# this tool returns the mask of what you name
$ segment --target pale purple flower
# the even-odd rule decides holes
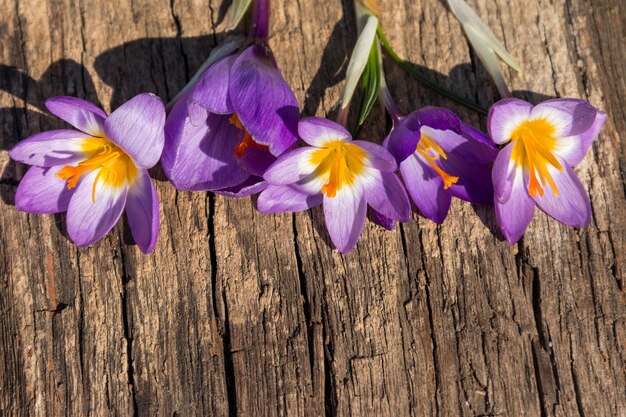
[[[571,227],[584,227],[590,223],[591,209],[588,195],[572,168],[582,160],[599,133],[606,119],[606,114],[585,101],[577,99],[558,99],[546,101],[536,106],[518,99],[511,98],[498,101],[489,111],[488,122],[489,134],[496,144],[511,142],[499,152],[493,167],[494,201],[498,222],[508,242],[512,244],[518,241],[530,223],[536,205],[553,218]]]
[[[320,118],[305,118],[300,121],[298,128],[299,135],[309,146],[290,151],[281,156],[266,171],[264,177],[269,185],[259,196],[256,207],[261,211],[270,213],[302,211],[323,203],[327,229],[334,245],[343,253],[350,251],[357,243],[363,229],[368,205],[377,212],[395,221],[409,221],[411,214],[410,203],[405,190],[396,174],[397,165],[392,155],[381,146],[365,141],[353,141],[348,131],[339,124]]]
[[[393,128],[383,144],[396,158],[402,178],[412,200],[423,215],[437,223],[442,223],[447,215],[453,196],[476,204],[491,205],[493,200],[493,189],[491,181],[491,165],[498,151],[487,136],[470,126],[460,121],[454,113],[444,108],[426,107],[405,116],[396,116]]]
[[[145,253],[152,252],[157,240],[159,228],[159,205],[156,190],[147,170],[158,162],[163,148],[165,115],[164,107],[160,99],[151,94],[141,94],[128,101],[108,116],[102,109],[81,99],[70,97],[55,97],[45,101],[48,110],[79,130],[55,130],[36,134],[18,143],[10,152],[10,158],[32,166],[19,184],[15,198],[15,205],[18,210],[38,214],[67,212],[67,229],[70,239],[80,247],[89,246],[107,234],[125,211],[132,234],[139,248]]]

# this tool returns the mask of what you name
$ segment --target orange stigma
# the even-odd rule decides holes
[[[550,186],[555,196],[559,195],[558,189],[553,178],[548,166],[551,165],[559,171],[563,171],[563,167],[552,152],[556,149],[557,141],[554,137],[556,129],[552,124],[545,119],[537,119],[535,120],[525,121],[518,126],[512,133],[511,138],[514,143],[511,158],[516,164],[529,170],[529,178],[528,191],[533,198],[538,194],[544,196],[544,188],[546,184]]]
[[[67,182],[67,189],[71,189],[75,188],[81,176],[86,173],[94,170],[99,169],[92,187],[92,202],[95,202],[95,198],[96,186],[100,180],[107,184],[114,187],[119,187],[125,183],[135,178],[137,174],[137,169],[130,157],[118,147],[106,138],[100,137],[84,139],[82,145],[83,151],[89,155],[86,159],[75,166],[65,165],[55,176]]]
[[[243,126],[236,113],[232,113],[234,114],[229,118],[229,122],[239,129],[244,132],[244,136],[242,140],[237,144],[233,152],[239,158],[243,157],[243,156],[247,150],[255,147],[264,151],[269,151],[269,147],[255,142],[249,133]]]
[[[326,143],[323,148],[312,153],[310,164],[317,166],[313,174],[324,179],[326,183],[321,187],[321,192],[330,198],[335,197],[337,192],[345,185],[350,185],[355,181],[356,177],[362,173],[365,166],[366,152],[357,145],[352,144],[338,140]]]
[[[459,177],[452,176],[445,172],[436,162],[440,157],[447,160],[447,156],[444,150],[431,138],[422,133],[416,149],[419,154],[427,160],[429,164],[437,173],[442,178],[444,185],[444,190],[449,188],[458,181]],[[435,154],[431,156],[431,150]]]

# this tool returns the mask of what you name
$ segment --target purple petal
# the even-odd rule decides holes
[[[455,114],[447,109],[434,107],[425,107],[412,113],[396,122],[389,136],[385,141],[386,147],[394,156],[398,162],[403,161],[415,152],[418,143],[421,137],[421,132],[422,126],[428,126],[433,129],[442,130],[450,130],[461,135],[461,122]]]
[[[513,179],[512,190],[510,196],[505,203],[500,203],[497,198],[494,201],[497,221],[505,237],[511,246],[518,241],[524,233],[531,221],[533,216],[535,205],[534,200],[529,196],[524,183],[523,176],[518,173]]]
[[[509,98],[498,101],[490,108],[487,122],[489,134],[494,142],[498,144],[502,144],[509,141],[514,130],[523,122],[529,118],[532,108],[531,104],[522,100],[513,98]]]
[[[485,145],[497,153],[497,147],[494,143],[488,136],[478,129],[474,128],[474,127],[461,122],[461,135],[466,138],[470,139]],[[495,159],[495,153],[494,156]]]
[[[293,184],[303,179],[312,173],[317,167],[311,163],[311,159],[316,149],[311,147],[303,147],[288,152],[280,156],[266,171],[263,178],[270,184],[277,185]]]
[[[315,170],[316,166],[311,163],[311,159],[317,150],[309,146],[295,149],[281,155],[265,172],[264,178],[269,184],[278,185],[293,184],[305,178]]]
[[[560,137],[578,135],[590,129],[596,118],[597,113],[597,109],[584,100],[567,98],[565,99],[556,99],[544,101],[533,108],[530,115],[530,119],[545,119],[556,127],[555,137]]]
[[[230,88],[229,92],[231,101],[240,121],[256,142],[268,146],[271,153],[276,157],[291,147],[296,141],[297,124],[299,117],[299,112],[297,100],[289,85],[285,82],[270,50],[262,45],[252,45],[239,55],[233,64],[231,72]]]
[[[89,246],[107,234],[116,224],[122,213],[127,199],[127,187],[114,188],[100,181],[97,185],[95,195],[95,203],[92,199],[92,193],[93,185],[99,170],[94,170],[81,178],[70,201],[67,212],[67,229],[70,239],[80,247]]]
[[[58,213],[66,211],[71,197],[75,190],[68,190],[65,181],[54,176],[63,166],[44,168],[34,166],[29,169],[22,179],[17,189],[15,197],[15,206],[18,210],[30,213],[38,214],[51,213]]]
[[[238,185],[249,177],[249,173],[245,172],[240,166],[234,153],[234,149],[241,139],[242,132],[230,123],[228,116],[218,115],[204,112],[204,119],[194,125],[187,116],[187,107],[184,100],[177,102],[168,116],[165,128],[166,141],[162,157],[162,165],[168,178],[177,189],[184,189],[198,191],[215,190]]]
[[[588,194],[572,168],[564,164],[564,171],[558,171],[550,165],[548,168],[558,190],[558,195],[554,194],[550,186],[543,187],[544,191],[543,197],[537,194],[534,198],[540,208],[549,215],[559,221],[569,226],[576,227],[585,227],[589,224],[591,217],[591,208]]]
[[[254,194],[258,193],[264,190],[269,185],[262,178],[254,176],[250,176],[250,177],[238,185],[214,191],[214,193],[228,197],[239,198],[247,197]]]
[[[467,138],[449,130],[442,131],[433,129],[425,125],[421,130],[422,134],[426,135],[432,139],[449,155],[453,154],[462,159],[473,162],[487,164],[492,163],[497,154],[497,149],[492,147],[487,146],[480,142]]]
[[[237,56],[235,54],[224,58],[209,67],[202,75],[194,88],[189,101],[192,103],[197,103],[209,112],[220,114],[231,114],[235,112],[229,94],[230,69]]]
[[[598,111],[594,122],[588,130],[578,135],[559,138],[555,154],[565,160],[569,166],[574,166],[582,161],[592,144],[598,136],[606,120],[606,115],[603,111]]]
[[[17,143],[9,153],[10,157],[15,160],[26,164],[44,167],[72,164],[84,160],[87,156],[83,150],[83,140],[88,136],[84,133],[73,130],[53,130],[36,134]]]
[[[379,213],[375,209],[370,208],[369,215],[369,219],[374,223],[386,229],[391,231],[395,228],[396,220],[385,216]]]
[[[344,187],[338,191],[335,197],[330,198],[324,195],[323,200],[325,219],[328,232],[335,247],[342,253],[346,253],[353,249],[358,241],[364,225],[367,209],[367,204],[362,191],[359,187]]]
[[[386,217],[403,222],[411,221],[411,207],[409,199],[405,189],[398,177],[394,172],[385,172],[374,170],[370,170],[365,188],[365,194],[367,202],[376,212]]]
[[[515,144],[511,143],[502,149],[497,156],[492,169],[492,179],[494,191],[494,195],[498,202],[503,204],[507,202],[511,194],[511,192],[516,173],[516,165],[511,160],[512,151]]]
[[[237,161],[242,169],[246,172],[255,176],[262,177],[270,166],[278,159],[276,157],[266,150],[256,147],[252,147],[245,150],[243,154]]]
[[[65,96],[50,97],[45,103],[46,106],[50,112],[73,126],[81,131],[93,136],[104,136],[104,123],[107,116],[105,112],[97,106],[80,98]]]
[[[395,158],[398,163],[400,163],[408,158],[415,153],[418,144],[421,136],[420,130],[415,131],[411,129],[409,124],[402,121],[396,123],[387,137],[384,142],[384,145]]]
[[[134,183],[129,187],[127,196],[125,213],[127,217],[129,226],[134,239],[137,245],[143,253],[150,253],[153,251],[157,241],[159,230],[159,204],[157,191],[147,171],[142,169]]]
[[[461,135],[462,123],[458,117],[453,112],[445,108],[426,106],[411,113],[403,120],[408,124],[410,129],[416,132],[420,130],[422,126],[428,126],[434,129],[441,130],[450,130]]]
[[[349,141],[353,139],[350,134],[344,127],[337,123],[327,119],[318,117],[308,117],[300,120],[298,124],[298,135],[308,144],[315,147],[323,147],[329,142],[340,140],[341,141]]]
[[[450,175],[458,177],[458,181],[450,186],[449,190],[451,195],[474,204],[492,205],[494,196],[492,181],[492,172],[491,165],[472,162],[459,157],[458,154],[453,152],[448,154],[448,158],[439,160],[442,169]]]
[[[150,168],[157,163],[163,150],[164,140],[165,109],[160,99],[152,94],[140,94],[125,103],[113,112],[105,121],[105,128],[106,136],[130,155],[140,168]]]
[[[439,224],[445,220],[451,203],[451,194],[448,190],[444,190],[443,182],[441,178],[428,164],[421,160],[419,156],[415,154],[408,158],[400,164],[400,171],[409,195],[420,211],[424,216]]]
[[[267,213],[273,213],[294,212],[303,211],[321,204],[324,196],[320,193],[313,195],[307,194],[293,187],[286,185],[269,185],[266,189],[262,191],[257,200],[257,210]]]
[[[351,142],[367,151],[368,156],[366,161],[369,165],[377,170],[386,171],[397,171],[397,164],[395,158],[384,147],[367,141],[358,140]]]

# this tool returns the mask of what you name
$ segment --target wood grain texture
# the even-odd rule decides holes
[[[104,415],[175,416],[320,416],[482,416],[626,416],[626,295],[624,291],[626,219],[625,173],[626,13],[619,0],[470,0],[471,4],[523,65],[523,74],[505,73],[515,96],[534,102],[553,97],[582,97],[610,115],[599,140],[576,170],[592,198],[593,224],[585,230],[566,228],[539,211],[521,242],[511,248],[499,238],[493,210],[455,201],[447,221],[440,227],[420,217],[390,233],[368,223],[356,250],[343,256],[329,246],[321,211],[270,216],[255,212],[252,199],[233,200],[205,193],[176,192],[158,167],[152,170],[161,200],[161,233],[154,255],[142,256],[122,224],[91,249],[78,249],[67,240],[63,215],[38,216],[17,212],[13,205],[16,187],[27,167],[10,161],[7,152],[21,137],[64,125],[46,113],[43,104],[48,96],[64,94],[87,98],[111,110],[141,91],[152,91],[167,101],[182,87],[216,44],[223,40],[225,5],[217,0],[79,0],[0,0],[0,179],[0,416]],[[274,0],[270,44],[306,115],[328,115],[339,96],[349,54],[356,37],[351,1]],[[382,24],[393,46],[423,73],[487,107],[497,99],[496,90],[463,37],[460,26],[439,0],[380,0]],[[388,83],[405,112],[427,104],[451,107],[466,121],[485,129],[485,119],[430,92],[386,61]],[[381,109],[376,107],[360,136],[380,143],[389,127]]]

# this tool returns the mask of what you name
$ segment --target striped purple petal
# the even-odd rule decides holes
[[[29,169],[20,182],[15,195],[15,206],[18,210],[30,213],[39,214],[66,212],[74,190],[67,190],[66,182],[55,176],[62,167],[60,166],[45,168],[33,166]]]
[[[45,104],[49,111],[53,114],[65,121],[79,130],[93,136],[104,136],[104,123],[107,116],[105,112],[94,104],[79,98],[66,96],[58,96],[52,97],[46,100]]]
[[[127,196],[127,189],[125,185],[119,188],[109,186],[100,181],[96,188],[95,199],[92,198],[93,185],[99,170],[94,170],[81,178],[70,201],[67,212],[67,229],[70,239],[79,247],[89,246],[103,237],[114,227],[123,212]]]
[[[153,251],[157,241],[159,230],[159,204],[157,192],[152,180],[147,171],[141,170],[134,183],[129,186],[128,191],[125,211],[130,229],[134,239],[137,245],[143,253],[150,253]]]
[[[107,137],[130,155],[140,168],[151,168],[159,161],[164,145],[165,110],[162,101],[156,96],[152,94],[140,94],[125,103],[113,112],[105,121],[105,132]]]

